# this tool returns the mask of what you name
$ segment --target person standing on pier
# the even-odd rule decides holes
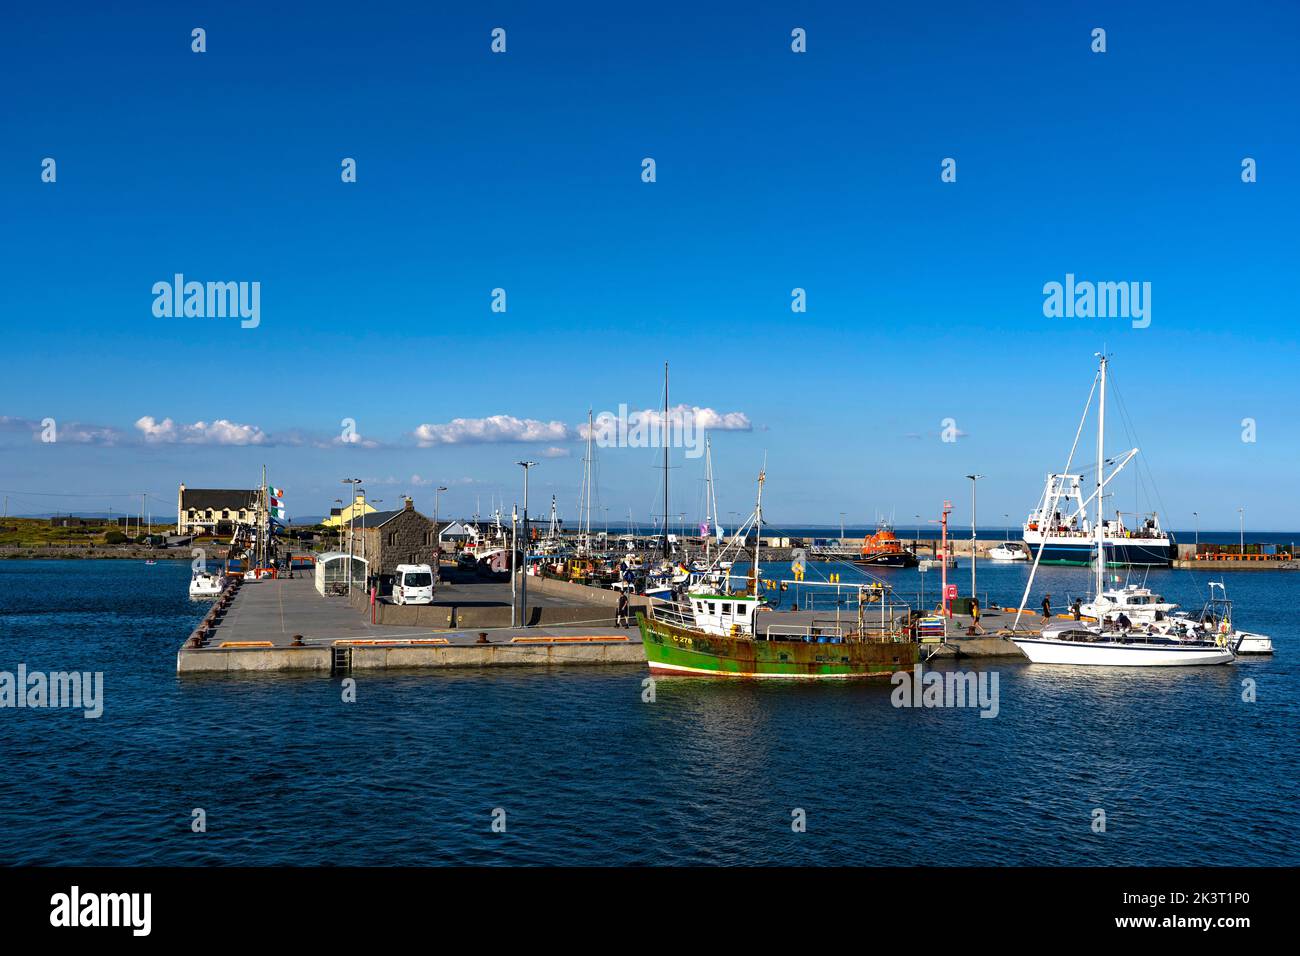
[[[617,610],[616,626],[623,627],[627,627],[629,623],[629,601],[626,591],[621,591],[618,599]]]
[[[972,618],[972,632],[985,633],[980,623],[980,608],[978,598],[972,596],[970,604],[970,611]]]
[[[1044,597],[1042,603],[1042,610],[1043,618],[1047,619],[1051,617],[1051,595],[1049,591]]]

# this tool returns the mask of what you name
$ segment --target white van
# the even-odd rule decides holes
[[[431,567],[426,564],[401,564],[396,567],[392,595],[392,602],[399,605],[408,604],[415,605],[422,604],[432,604],[434,596],[434,579]]]

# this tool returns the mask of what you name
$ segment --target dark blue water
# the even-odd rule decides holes
[[[1000,715],[982,720],[976,710],[895,709],[887,685],[658,681],[656,702],[642,703],[642,668],[482,671],[359,678],[357,703],[344,704],[335,678],[177,678],[174,652],[203,611],[185,598],[186,563],[0,561],[0,668],[103,670],[106,712],[96,721],[70,711],[0,710],[0,863],[80,864],[769,863],[806,864],[1293,864],[1300,863],[1297,734],[1300,693],[1295,615],[1300,575],[1261,571],[1227,576],[1242,624],[1274,635],[1277,659],[1168,671],[1075,670],[999,662]],[[1198,604],[1206,575],[1166,571],[1156,584],[1187,605]],[[980,589],[1017,591],[1026,571],[1015,567],[982,571]],[[1054,591],[1083,576],[1077,569],[1046,570]],[[207,810],[208,833],[190,832],[192,809]],[[1092,833],[1091,812],[1100,806],[1107,813],[1107,833]],[[807,813],[807,833],[791,832],[791,809]],[[506,833],[491,832],[491,810],[506,810]],[[1255,679],[1259,701],[1243,703],[1241,681]]]

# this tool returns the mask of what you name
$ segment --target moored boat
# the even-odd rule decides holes
[[[862,588],[856,620],[821,619],[805,614],[767,610],[758,596],[761,538],[757,533],[747,593],[689,593],[683,603],[650,600],[647,611],[637,617],[648,665],[653,673],[715,677],[817,679],[885,677],[920,661],[920,646],[908,632],[908,606],[888,600],[884,586]],[[760,473],[758,503],[753,516],[742,529],[761,526],[763,477]]]
[[[854,563],[863,566],[908,568],[917,566],[918,558],[913,552],[904,548],[888,524],[882,524],[875,533],[865,539],[858,555],[853,559]]]
[[[1011,639],[1032,663],[1098,666],[1187,666],[1231,663],[1236,657],[1231,635],[1221,631],[1212,633],[1192,622],[1172,622],[1164,617],[1172,606],[1145,588],[1105,589],[1107,550],[1112,531],[1101,514],[1104,487],[1137,452],[1134,448],[1107,473],[1104,449],[1108,358],[1101,354],[1094,389],[1098,396],[1095,492],[1085,502],[1076,479],[1070,486],[1080,505],[1070,520],[1078,523],[1092,535],[1093,572],[1093,598],[1086,605],[1099,614],[1094,620],[1054,620],[1042,627],[1039,635],[1014,635]],[[1017,614],[1017,624],[1027,601],[1037,568],[1050,544],[1047,536],[1039,537],[1036,559]],[[1053,513],[1065,486],[1049,482],[1050,496],[1042,503],[1041,513]],[[1123,607],[1149,608],[1151,622],[1136,626]],[[1095,502],[1096,520],[1089,526],[1084,512],[1089,502]],[[1079,429],[1080,435],[1092,401],[1091,393]],[[1073,448],[1064,475],[1052,477],[1076,478],[1068,474],[1073,457]]]
[[[1028,552],[1017,544],[1009,542],[990,548],[987,555],[994,561],[1022,561],[1028,559]]]
[[[194,597],[215,597],[220,595],[225,589],[228,583],[225,574],[203,570],[193,572],[189,588],[189,596]]]

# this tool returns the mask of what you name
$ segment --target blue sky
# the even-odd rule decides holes
[[[1066,452],[1103,343],[1160,500],[1121,488],[1122,507],[1165,505],[1168,525],[1234,528],[1242,505],[1250,528],[1300,528],[1300,503],[1290,493],[1300,432],[1291,409],[1296,367],[1298,9],[1180,5],[1176,16],[1130,4],[1008,5],[658,4],[613,11],[599,5],[313,6],[310,13],[240,3],[6,10],[0,50],[6,100],[0,156],[5,370],[0,386],[0,489],[16,493],[10,511],[103,509],[119,494],[147,490],[171,503],[177,486],[251,486],[265,463],[297,514],[322,513],[352,474],[389,502],[405,491],[431,511],[433,484],[445,483],[444,514],[519,496],[518,458],[536,458],[534,511],[552,495],[573,518],[582,473],[576,440],[418,445],[416,427],[499,416],[577,426],[587,411],[659,405],[663,361],[672,363],[672,401],[744,416],[750,427],[714,433],[720,510],[748,510],[765,453],[768,513],[777,525],[936,514],[945,496],[968,521],[966,472],[981,472],[980,523],[1021,518]],[[261,282],[261,321],[153,316],[152,284],[179,272],[194,280]],[[1069,274],[1096,281],[1151,282],[1151,320],[1044,318],[1042,285]],[[614,521],[656,510],[657,456],[646,449],[601,450],[599,500]],[[677,457],[672,511],[699,515],[701,463]],[[32,440],[33,425],[51,416],[66,436],[53,444]],[[348,447],[332,441],[348,417],[368,442]],[[507,29],[507,53],[489,52],[492,28]],[[807,29],[808,53],[790,52],[792,28]],[[357,183],[340,182],[342,158],[357,159]],[[191,53],[191,28],[207,30],[207,53]],[[1242,158],[1258,161],[1258,183],[1241,182]],[[790,311],[792,288],[807,289],[808,312]],[[1107,52],[1090,52],[1092,28],[1107,30]],[[944,157],[957,159],[957,182],[939,181]],[[43,158],[57,160],[57,183],[40,182]],[[955,443],[939,441],[946,417],[963,433]],[[641,182],[642,158],[656,160],[657,182]],[[137,421],[172,422],[148,441]],[[489,308],[496,287],[508,294],[504,315]],[[1256,420],[1257,441],[1242,442],[1242,419]]]

